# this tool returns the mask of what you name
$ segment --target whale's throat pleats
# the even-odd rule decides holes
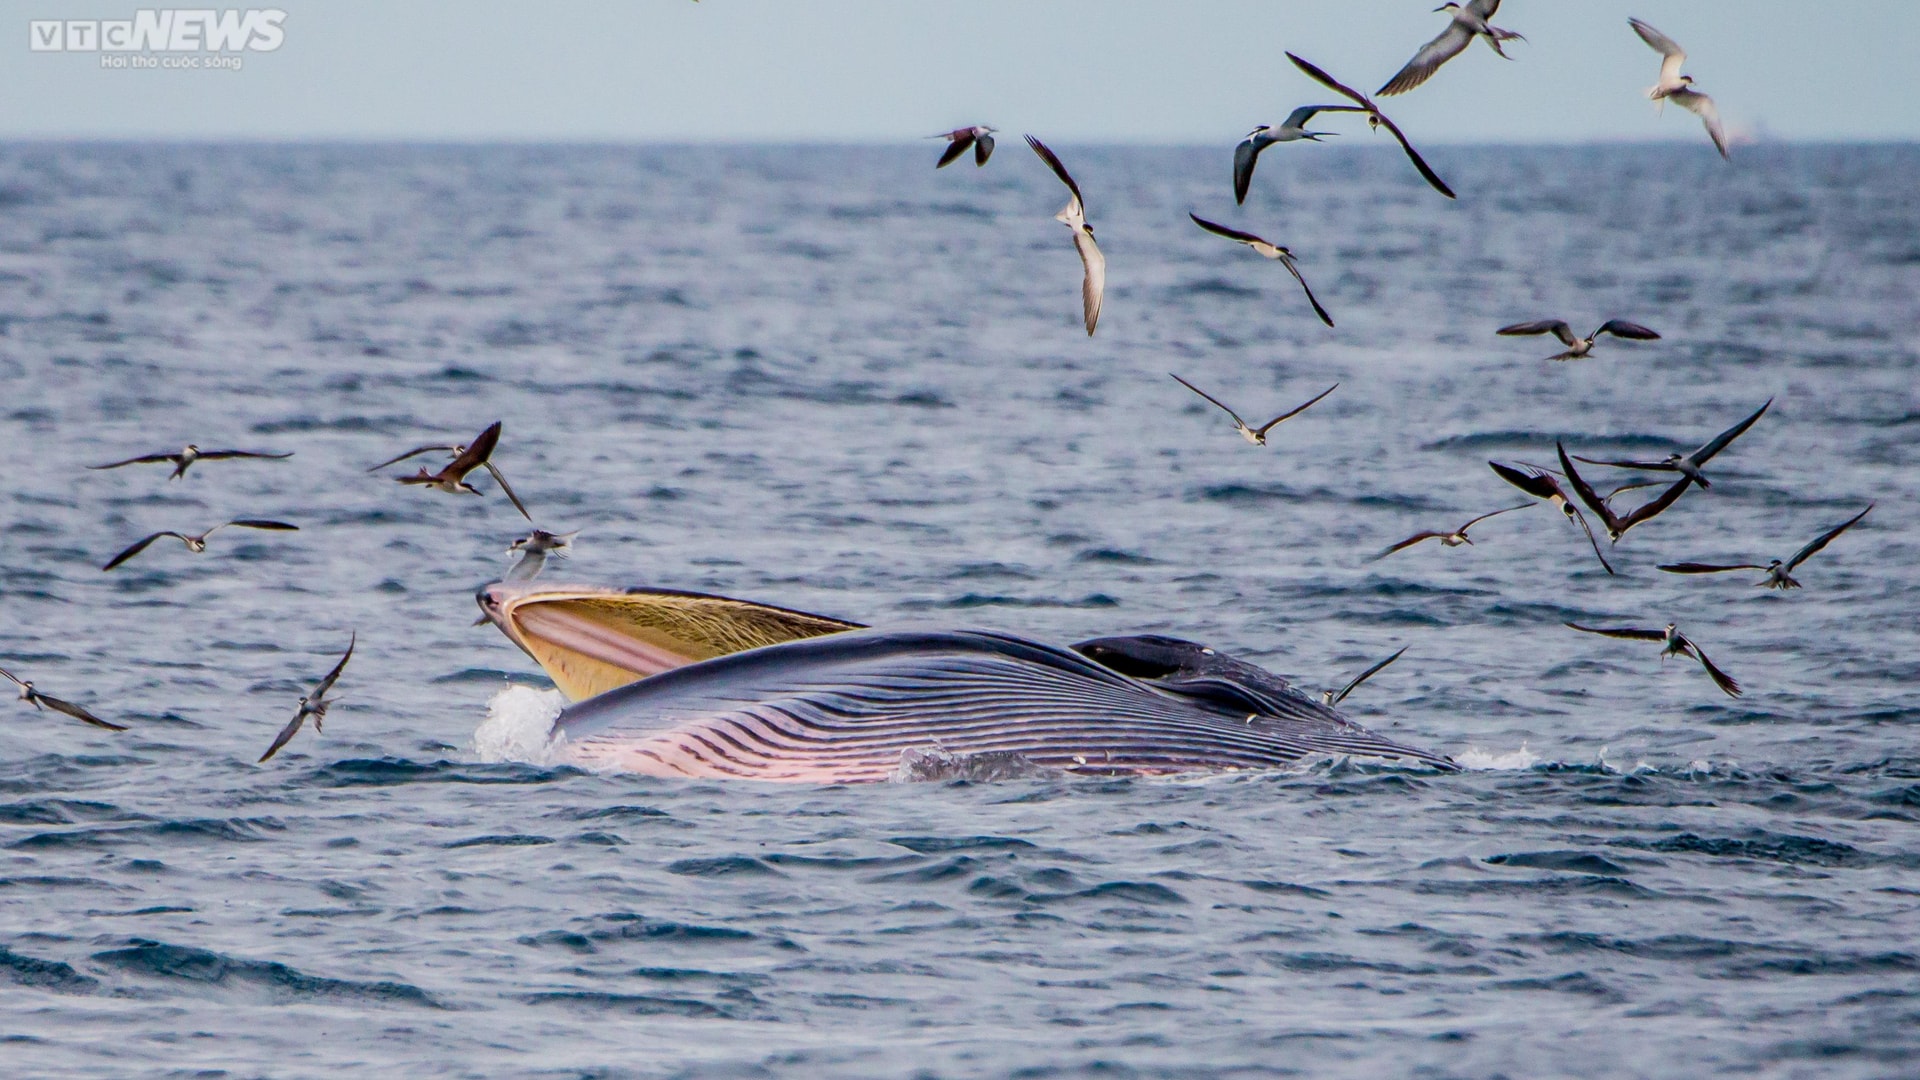
[[[754,648],[862,628],[859,624],[725,597],[663,590],[601,591],[532,591],[507,603],[511,636],[538,662],[568,699],[580,701],[675,667]]]

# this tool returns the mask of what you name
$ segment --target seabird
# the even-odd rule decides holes
[[[1317,300],[1296,265],[1294,255],[1289,248],[1277,245],[1255,235],[1226,227],[1200,218],[1190,211],[1189,216],[1197,225],[1207,231],[1227,238],[1247,246],[1263,257],[1281,262],[1301,286],[1316,314],[1329,327],[1335,326],[1333,320]]]
[[[1421,48],[1411,60],[1377,92],[1383,97],[1407,92],[1427,81],[1444,63],[1467,49],[1475,37],[1481,37],[1502,59],[1510,59],[1499,44],[1507,40],[1526,40],[1520,34],[1491,26],[1488,21],[1497,11],[1501,0],[1470,0],[1466,5],[1449,1],[1434,11],[1451,13],[1451,21],[1445,30]]]
[[[81,706],[47,695],[37,690],[33,682],[22,679],[0,668],[0,676],[14,683],[19,689],[19,699],[33,705],[37,709],[50,708],[95,726],[114,731],[128,730],[126,726],[103,720]]]
[[[313,719],[316,732],[321,731],[324,718],[332,702],[328,701],[325,696],[332,688],[352,656],[357,639],[357,632],[350,636],[349,647],[333,669],[322,679],[311,693],[301,698],[298,713],[277,735],[270,746],[256,763],[263,763],[275,755],[299,730],[310,715]]]
[[[91,471],[115,469],[130,465],[169,462],[175,466],[168,480],[181,478],[195,462],[247,458],[270,459],[283,459],[291,457],[291,453],[279,453],[232,450],[203,451],[195,444],[188,444],[176,453],[156,453],[98,466],[87,466]]]
[[[279,531],[298,531],[298,526],[276,521],[252,519],[237,519],[211,528],[200,534],[185,534],[173,531],[161,531],[149,535],[117,554],[103,567],[103,571],[110,571],[139,554],[155,541],[164,537],[180,539],[191,553],[201,553],[205,551],[208,538],[221,528],[234,527]]]
[[[1338,388],[1338,383],[1302,405],[1273,419],[1257,429],[1248,426],[1236,412],[1176,374],[1169,373],[1174,379],[1193,392],[1227,413],[1233,420],[1237,431],[1246,441],[1255,446],[1266,446],[1268,432],[1281,423],[1302,412]]]
[[[1771,560],[1769,564],[1733,564],[1729,565],[1696,563],[1661,564],[1657,568],[1663,571],[1684,574],[1700,574],[1749,569],[1766,571],[1768,577],[1755,585],[1780,589],[1800,588],[1800,583],[1791,576],[1791,571],[1801,563],[1824,548],[1827,544],[1859,522],[1875,505],[1870,503],[1863,511],[1808,543],[1784,563],[1778,559]]]
[[[1629,18],[1630,24],[1643,41],[1663,55],[1659,79],[1647,92],[1647,98],[1662,103],[1670,101],[1698,115],[1723,159],[1730,160],[1723,126],[1714,102],[1709,96],[1692,88],[1693,78],[1681,72],[1687,54],[1674,40],[1637,18]]]
[[[490,457],[501,435],[502,422],[496,421],[466,446],[454,445],[434,445],[418,447],[366,470],[372,472],[419,454],[438,451],[452,452],[456,458],[436,474],[431,474],[423,466],[415,476],[395,478],[399,484],[423,485],[454,494],[463,493],[482,494],[463,479],[475,469],[483,467],[490,473],[519,512],[531,522],[532,517]]]
[[[1403,647],[1395,653],[1362,672],[1338,691],[1326,690],[1322,692],[1323,704],[1330,707],[1339,704],[1358,686],[1399,658],[1410,647]]]
[[[1688,454],[1670,453],[1663,461],[1652,462],[1594,459],[1578,456],[1573,459],[1586,463],[1622,468],[1681,472],[1688,480],[1698,483],[1703,490],[1711,486],[1700,470],[1704,465],[1751,426],[1767,411],[1773,399],[1769,398],[1757,411],[1739,423],[1716,436],[1710,441]]]
[[[1028,134],[1025,141],[1071,191],[1071,199],[1054,218],[1071,229],[1074,243],[1083,264],[1083,310],[1086,333],[1092,337],[1101,312],[1106,272],[1105,260],[1096,243],[1092,227],[1086,220],[1084,203],[1078,186],[1053,152],[1036,138]]]
[[[1640,325],[1618,319],[1609,320],[1585,338],[1576,337],[1567,322],[1555,318],[1514,324],[1497,329],[1496,334],[1507,336],[1532,335],[1551,333],[1560,339],[1568,348],[1565,352],[1546,358],[1553,361],[1563,361],[1586,358],[1590,355],[1600,335],[1607,334],[1629,340],[1656,340],[1661,337],[1657,332]]]
[[[1377,561],[1406,548],[1430,539],[1439,539],[1446,548],[1474,544],[1468,535],[1468,530],[1481,521],[1511,511],[1525,508],[1533,504],[1519,504],[1484,514],[1470,520],[1453,531],[1423,531],[1393,545],[1370,558],[1368,562]]]
[[[1578,474],[1562,445],[1557,442],[1556,447],[1566,477],[1583,503],[1601,517],[1612,542],[1617,543],[1631,528],[1648,520],[1669,508],[1690,487],[1691,481],[1685,477],[1671,485],[1658,496],[1624,515],[1617,514],[1612,510],[1609,499],[1627,489],[1621,488],[1603,498]]]
[[[1740,697],[1741,689],[1735,680],[1715,666],[1697,645],[1677,631],[1677,624],[1669,622],[1664,631],[1633,628],[1604,628],[1590,627],[1567,621],[1566,626],[1582,632],[1626,639],[1664,642],[1662,658],[1671,655],[1684,655],[1697,659],[1717,686],[1731,697]]]
[[[507,551],[522,556],[505,575],[504,580],[512,582],[533,580],[543,569],[549,555],[565,558],[570,556],[571,542],[580,530],[558,535],[542,529],[535,529],[529,535],[515,539]]]
[[[1490,467],[1504,480],[1533,496],[1547,501],[1558,507],[1569,520],[1578,524],[1588,538],[1596,556],[1611,576],[1615,572],[1598,547],[1597,540],[1584,516],[1545,470],[1530,466],[1527,473],[1500,463],[1489,461]]]
[[[1366,112],[1358,106],[1310,105],[1297,108],[1279,125],[1263,125],[1254,129],[1235,148],[1233,178],[1236,203],[1244,204],[1257,159],[1264,149],[1276,143],[1304,140],[1317,141],[1323,136],[1338,134],[1333,132],[1314,132],[1304,129],[1312,117],[1321,112]]]
[[[935,168],[943,168],[959,158],[970,146],[974,148],[976,165],[982,168],[987,162],[995,146],[992,135],[997,129],[983,125],[976,125],[934,135],[928,138],[945,138],[950,142],[937,163]]]
[[[1455,198],[1455,194],[1425,162],[1394,123],[1381,112],[1367,96],[1340,83],[1318,67],[1289,52],[1287,57],[1308,76],[1357,103],[1367,115],[1370,128],[1386,127],[1399,143],[1416,168],[1434,189],[1449,198]]]

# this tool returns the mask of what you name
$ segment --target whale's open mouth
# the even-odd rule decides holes
[[[862,628],[860,624],[721,596],[666,590],[501,582],[482,587],[476,598],[485,616],[544,669],[567,699],[581,701],[669,669],[748,649]]]

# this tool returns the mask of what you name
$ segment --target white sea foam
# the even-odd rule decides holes
[[[553,750],[549,736],[553,722],[567,702],[558,690],[541,690],[513,684],[501,690],[489,702],[487,716],[473,732],[471,748],[480,761],[491,763],[512,762],[547,764],[552,760]]]
[[[1455,756],[1456,763],[1469,770],[1522,770],[1530,768],[1542,759],[1538,755],[1530,751],[1524,741],[1519,749],[1508,751],[1488,750],[1468,748]]]

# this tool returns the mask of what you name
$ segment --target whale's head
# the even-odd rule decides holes
[[[864,627],[842,620],[708,594],[639,588],[627,589],[521,581],[484,585],[475,596],[484,617],[536,661],[570,700],[580,701],[672,668],[743,650]]]

